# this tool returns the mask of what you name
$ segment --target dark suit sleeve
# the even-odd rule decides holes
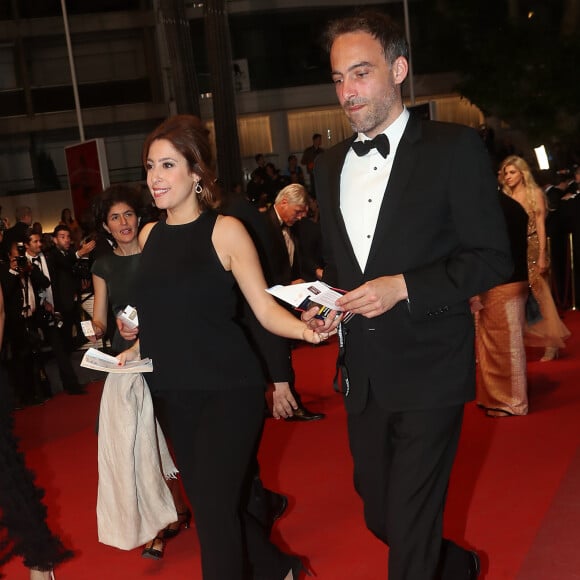
[[[513,268],[505,224],[497,198],[497,185],[490,167],[489,157],[475,131],[461,131],[452,151],[453,158],[447,183],[448,199],[452,221],[458,240],[456,249],[443,259],[403,273],[407,286],[411,316],[416,319],[428,319],[448,311],[458,305],[464,304],[470,297],[502,283],[510,277]]]
[[[273,334],[262,327],[244,297],[240,296],[241,304],[240,321],[246,332],[250,342],[261,363],[266,379],[272,382],[291,382],[293,378],[293,373],[289,343],[288,339]],[[229,204],[221,209],[223,213],[237,218],[243,223],[255,245],[266,280],[268,285],[272,285],[272,275],[270,269],[267,249],[270,244],[267,220],[252,206],[243,200],[230,200]]]

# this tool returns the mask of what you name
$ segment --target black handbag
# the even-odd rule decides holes
[[[529,326],[535,324],[543,319],[540,308],[539,304],[532,291],[531,287],[528,287],[528,294],[525,306],[525,311],[526,321]]]

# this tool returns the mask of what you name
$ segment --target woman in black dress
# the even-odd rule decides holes
[[[277,304],[268,293],[255,248],[244,226],[235,218],[219,215],[214,210],[218,195],[207,132],[197,117],[179,115],[165,120],[145,141],[143,153],[148,185],[158,208],[167,210],[167,220],[145,226],[140,235],[142,251],[137,281],[137,305],[140,341],[120,356],[121,361],[144,356],[153,359],[154,372],[148,382],[168,421],[168,427],[187,494],[192,505],[200,542],[204,580],[295,580],[304,569],[299,558],[282,553],[267,538],[263,530],[240,511],[243,486],[263,420],[265,384],[259,363],[235,317],[238,285],[262,325],[275,334],[316,344],[328,336],[314,333],[302,322]]]
[[[0,567],[12,557],[17,555],[23,557],[24,565],[30,569],[30,580],[54,580],[53,567],[73,555],[63,547],[59,539],[51,533],[46,523],[46,509],[41,500],[44,492],[35,486],[33,474],[26,468],[23,456],[17,449],[17,443],[12,432],[11,398],[7,378],[3,373],[0,377]],[[0,288],[0,348],[2,343],[4,324],[4,304],[2,292]]]

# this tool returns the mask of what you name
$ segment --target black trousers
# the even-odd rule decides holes
[[[42,328],[45,338],[51,349],[55,357],[61,381],[65,391],[76,390],[80,388],[78,377],[73,367],[71,359],[70,343],[66,338],[71,331],[70,326],[63,328],[59,328],[55,325],[53,326],[43,325]]]
[[[364,513],[367,526],[376,536],[389,546],[389,580],[459,580],[468,578],[469,555],[466,550],[442,538],[443,514],[449,478],[456,452],[463,418],[463,405],[425,411],[391,412],[382,409],[370,394],[367,406],[361,414],[348,414],[348,425],[351,450],[354,461],[354,476],[355,486],[364,503]]]
[[[255,453],[255,446],[261,431],[263,421],[264,391],[262,386],[250,389],[235,389],[220,391],[172,391],[155,393],[155,403],[172,443],[186,493],[192,506],[201,549],[203,580],[243,580],[250,578],[269,580],[283,579],[290,569],[291,561],[269,541],[262,524],[245,511],[247,497],[243,497],[248,480],[248,470]]]

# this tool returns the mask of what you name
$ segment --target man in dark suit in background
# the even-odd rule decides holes
[[[2,241],[1,252],[4,256],[8,254],[14,242],[24,242],[28,230],[32,224],[32,211],[30,207],[26,206],[22,206],[17,208],[15,213],[16,223],[4,232],[4,236]]]
[[[308,193],[303,185],[295,183],[287,186],[279,192],[273,205],[264,213],[265,227],[265,240],[257,246],[266,280],[269,286],[290,284],[303,281],[300,269],[300,247],[291,230],[292,226],[307,215],[308,201]],[[273,401],[275,413],[290,421],[309,421],[322,419],[325,415],[321,413],[313,413],[304,406],[294,386],[294,374],[290,365],[292,375],[288,382],[274,382],[275,389],[273,395]],[[289,339],[278,339],[286,342],[287,359],[291,361],[290,355],[291,349]]]
[[[60,377],[64,391],[73,395],[80,395],[85,393],[84,388],[80,385],[71,361],[70,341],[64,333],[68,333],[68,329],[63,330],[65,325],[61,314],[54,305],[60,302],[63,297],[59,297],[58,282],[59,273],[50,267],[47,258],[41,250],[41,242],[40,235],[29,231],[25,244],[27,258],[32,265],[40,270],[46,278],[50,280],[50,285],[45,290],[37,309],[37,313],[41,330],[55,357]]]
[[[41,404],[49,398],[51,393],[44,376],[44,371],[40,358],[41,338],[38,331],[37,310],[40,306],[39,293],[49,286],[50,282],[39,269],[31,266],[24,255],[18,251],[18,242],[13,242],[8,253],[8,262],[0,264],[0,282],[4,296],[5,318],[5,343],[8,369],[14,391],[17,408],[30,405]]]
[[[544,189],[548,203],[548,213],[546,219],[546,234],[549,239],[550,263],[552,290],[556,304],[560,308],[568,307],[571,295],[566,285],[566,274],[568,247],[568,236],[566,220],[566,200],[562,201],[570,181],[570,173],[566,170],[559,170],[550,175],[550,183],[546,184]]]
[[[314,164],[316,159],[324,150],[321,146],[322,140],[322,135],[316,132],[312,137],[312,145],[306,148],[303,153],[301,159],[301,164],[305,166],[309,176],[309,185],[310,195],[316,200],[316,194],[315,181],[313,175]]]
[[[52,235],[54,245],[45,253],[50,276],[55,310],[59,313],[62,319],[62,324],[60,328],[60,334],[66,351],[70,354],[73,350],[72,333],[73,326],[80,327],[78,302],[80,291],[80,280],[76,273],[76,267],[80,260],[89,255],[96,245],[94,240],[81,245],[76,252],[71,249],[72,238],[70,228],[65,225],[57,225]]]
[[[573,271],[572,281],[574,285],[574,294],[572,297],[572,305],[578,307],[580,304],[580,166],[573,168],[573,180],[569,182],[564,194],[561,199],[559,211],[560,215],[560,223],[565,236],[572,235]]]
[[[389,546],[389,580],[474,579],[481,573],[479,555],[442,538],[443,514],[449,478],[459,440],[464,404],[475,397],[474,327],[469,298],[508,279],[512,266],[504,221],[497,199],[497,188],[488,155],[477,133],[465,127],[416,119],[403,107],[401,85],[408,74],[408,49],[404,33],[388,16],[375,12],[365,12],[330,24],[327,33],[333,80],[340,103],[357,134],[319,156],[314,169],[325,252],[324,280],[348,291],[337,303],[356,314],[341,331],[346,335],[340,358],[356,489],[363,499],[366,523],[370,530]],[[334,328],[338,320],[316,321],[314,308],[302,317],[323,332]]]

